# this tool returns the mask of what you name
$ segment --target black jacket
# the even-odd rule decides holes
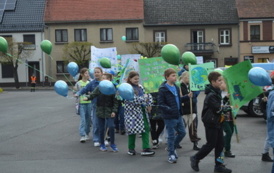
[[[190,99],[187,95],[188,99],[184,100],[182,106],[183,111],[183,115],[187,115],[191,113],[190,108]],[[189,94],[189,92],[186,84],[185,83],[181,83],[181,91],[183,96]],[[197,113],[197,102],[194,100],[197,98],[192,98],[192,113]]]
[[[208,109],[211,109],[211,111],[216,117],[220,118],[222,111],[222,106],[221,108],[222,102],[221,90],[213,87],[212,85],[207,85],[205,89],[205,92],[206,96],[204,102],[202,113],[202,117],[203,117]],[[209,124],[205,123],[203,124],[208,127],[220,128],[221,126],[221,124],[218,120],[218,123],[213,124]]]
[[[178,108],[174,94],[165,86],[166,82],[163,82],[159,88],[158,97],[158,107],[161,111],[161,114],[164,119],[175,119],[180,118],[178,117],[182,115],[182,111],[181,106]],[[180,94],[179,87],[175,85],[179,99],[179,104],[180,106],[182,102],[182,99],[185,99],[185,97],[183,98],[180,97]]]

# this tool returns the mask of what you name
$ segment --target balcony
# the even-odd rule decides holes
[[[186,51],[190,51],[194,53],[196,55],[212,55],[214,52],[214,48],[215,44],[213,43],[188,43],[185,45]]]

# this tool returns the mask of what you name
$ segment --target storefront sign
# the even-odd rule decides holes
[[[256,54],[257,53],[263,54],[266,53],[274,53],[274,46],[252,46],[252,53]]]

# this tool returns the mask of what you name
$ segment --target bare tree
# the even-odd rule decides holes
[[[151,42],[141,42],[137,43],[132,43],[133,53],[137,53],[142,55],[143,56],[150,58],[151,57],[159,56],[160,55],[161,47],[162,49],[162,44],[166,44],[167,43]]]
[[[63,59],[68,62],[71,61],[77,63],[80,69],[83,67],[87,66],[87,63],[90,58],[91,47],[92,43],[88,42],[72,42],[70,43],[65,45],[63,49]]]
[[[13,76],[15,84],[15,86],[17,89],[21,87],[20,86],[18,74],[18,68],[19,64],[21,64],[25,62],[24,58],[25,59],[29,58],[32,53],[32,50],[26,49],[25,50],[25,46],[30,44],[31,43],[23,42],[17,42],[11,37],[7,37],[6,39],[8,43],[8,50],[7,54],[5,54],[1,52],[0,55],[0,63],[5,64],[12,64],[13,69]]]

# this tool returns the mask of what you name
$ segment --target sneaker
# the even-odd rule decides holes
[[[111,144],[110,147],[111,148],[113,152],[118,152],[119,151],[115,144]]]
[[[179,144],[174,148],[178,149],[182,149],[182,146]]]
[[[105,140],[104,144],[106,145],[104,146],[109,146],[109,144],[108,140]]]
[[[86,141],[90,140],[89,135],[85,135],[85,137]]]
[[[171,155],[170,157],[169,155],[168,162],[171,163],[177,163],[177,159],[176,159],[175,155]]]
[[[197,172],[199,171],[199,166],[198,163],[199,165],[199,160],[196,159],[195,156],[191,156],[190,158],[191,164],[192,169]]]
[[[174,150],[174,154],[176,159],[178,159],[178,155],[176,150]]]
[[[121,130],[120,134],[123,135],[125,135],[125,130]]]
[[[80,139],[81,144],[82,143],[85,143],[86,141],[85,135],[84,137],[83,135]]]
[[[136,155],[136,151],[133,149],[129,149],[128,154],[129,155],[134,156],[132,155]]]
[[[231,153],[231,151],[225,151],[224,154],[225,157],[235,158],[235,154]]]
[[[94,147],[99,147],[100,145],[100,143],[98,142],[94,142]]]
[[[225,167],[226,166],[222,164],[222,165],[215,166],[214,171],[214,173],[231,173],[232,171],[232,170]]]
[[[267,153],[263,153],[262,156],[261,160],[267,162],[273,162],[273,161],[269,155],[268,151]]]
[[[157,140],[153,140],[152,143],[152,149],[156,149],[160,146],[159,145]]]
[[[141,153],[142,156],[151,156],[155,154],[156,153],[149,148],[146,149],[144,149]]]
[[[104,151],[103,152],[107,151],[107,149],[105,145],[100,145],[100,151]]]

